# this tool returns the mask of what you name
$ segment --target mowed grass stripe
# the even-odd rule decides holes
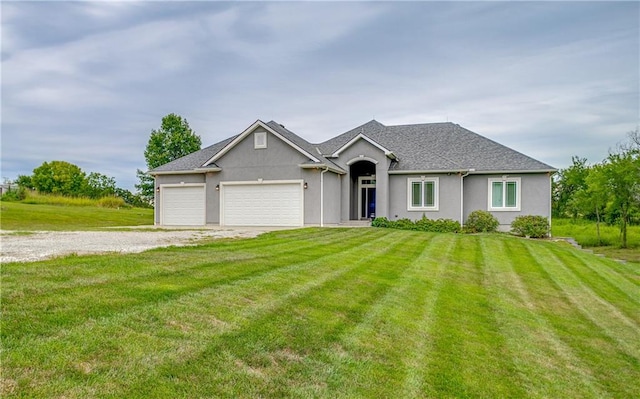
[[[384,246],[379,241],[387,242],[393,238],[380,231],[372,231],[365,236],[353,234],[350,240],[343,240],[325,249],[326,260],[312,258],[303,263],[291,264],[219,286],[209,287],[172,300],[136,307],[98,319],[87,319],[85,323],[70,329],[62,329],[56,336],[32,339],[27,337],[19,342],[21,350],[8,353],[6,360],[16,372],[22,369],[20,384],[31,385],[34,390],[41,389],[47,391],[49,383],[45,376],[55,371],[67,377],[59,381],[61,392],[76,385],[74,378],[80,376],[82,380],[94,380],[107,370],[129,376],[143,370],[151,374],[157,365],[167,361],[188,358],[189,354],[196,353],[211,337],[240,327],[247,322],[290,298],[314,287],[327,279],[336,278],[350,267],[351,263],[363,258],[357,249],[371,252],[374,257]],[[63,360],[37,357],[45,353],[67,353],[69,358]],[[106,386],[113,383],[109,378],[100,378]],[[126,356],[129,360],[118,368],[122,356]],[[35,358],[41,367],[32,368]],[[345,260],[349,266],[344,268],[339,260]],[[82,397],[84,393],[76,392],[78,397]],[[37,386],[38,381],[44,384]]]
[[[634,285],[618,275],[611,272],[616,263],[607,259],[598,259],[600,262],[593,262],[593,255],[590,262],[583,257],[579,251],[555,251],[554,253],[563,264],[582,281],[584,286],[588,286],[597,296],[605,300],[609,304],[613,306],[627,318],[631,319],[635,325],[640,325],[640,312],[638,311],[640,304],[640,287]]]
[[[458,236],[455,247],[442,277],[443,281],[439,297],[436,303],[436,321],[432,329],[438,333],[434,340],[426,383],[427,389],[426,394],[430,397],[522,397],[526,395],[518,376],[514,371],[516,367],[511,358],[494,313],[490,295],[485,285],[483,269],[484,260],[480,248],[481,236]]]
[[[589,369],[557,335],[555,330],[539,312],[539,305],[529,292],[523,280],[529,277],[524,271],[528,270],[532,261],[525,247],[513,244],[520,243],[519,239],[501,239],[483,240],[481,247],[486,264],[485,275],[491,296],[491,301],[496,309],[495,315],[518,373],[523,382],[527,397],[538,398],[563,397],[570,391],[576,397],[603,397],[605,393],[598,389],[597,384]],[[518,264],[522,276],[515,271]]]
[[[629,355],[640,361],[640,325],[629,318],[611,303],[596,294],[580,277],[571,270],[576,267],[570,267],[569,263],[576,262],[576,258],[565,256],[563,261],[556,248],[552,249],[547,246],[536,245],[536,250],[541,264],[558,287],[562,289],[569,301],[613,340],[617,341],[618,345]]]
[[[356,284],[371,266],[373,261],[404,243],[402,234],[387,235],[383,241],[371,241],[371,231],[362,230],[368,241],[349,252],[328,257],[313,263],[319,268],[333,271],[323,275],[311,269],[302,270],[290,278],[308,282],[300,287],[276,297],[270,305],[252,310],[252,316],[236,323],[236,328],[228,329],[208,342],[205,347],[190,356],[175,360],[157,368],[156,372],[116,396],[163,396],[165,387],[176,383],[184,385],[184,389],[195,383],[200,394],[234,397],[230,392],[225,393],[225,389],[243,393],[243,397],[269,397],[288,396],[287,390],[299,388],[305,391],[314,385],[306,380],[322,379],[322,367],[313,372],[315,361],[305,356],[320,349],[345,324],[356,318],[360,301],[377,293],[376,285]],[[289,376],[299,377],[300,363],[304,363],[304,379],[293,382]],[[267,285],[266,292],[259,293],[259,297],[279,287]],[[332,294],[338,295],[339,304],[332,301]],[[225,373],[217,373],[220,368],[225,368]],[[333,248],[324,246],[329,253]],[[261,288],[266,283],[259,281]]]
[[[582,369],[590,370],[590,375],[597,380],[599,389],[616,397],[633,397],[640,389],[640,364],[637,359],[621,349],[616,339],[613,339],[603,330],[575,304],[576,298],[569,298],[570,294],[565,291],[555,276],[556,268],[545,267],[543,257],[539,255],[545,243],[531,242],[516,240],[511,246],[524,248],[529,253],[527,262],[519,262],[514,264],[517,272],[526,286],[527,290],[537,305],[538,312],[556,332],[557,337],[562,340],[581,361]],[[562,246],[555,246],[556,251],[575,250]]]
[[[422,338],[422,332],[418,328],[421,319],[413,313],[420,310],[429,285],[421,260],[435,247],[439,247],[448,237],[429,234],[416,233],[386,254],[389,264],[382,262],[371,264],[362,279],[378,281],[384,288],[384,294],[365,302],[366,307],[353,322],[337,334],[331,344],[326,347],[318,358],[327,376],[327,392],[340,391],[343,396],[386,397],[397,395],[404,382],[411,343]],[[377,386],[370,384],[372,380],[385,382]],[[394,278],[389,285],[385,280],[389,277]],[[295,396],[302,392],[291,392]]]
[[[106,275],[89,284],[80,284],[73,288],[73,282],[78,274],[82,276],[79,280],[85,283],[87,272],[79,273],[79,268],[91,269],[93,274],[99,276],[102,266],[102,257],[71,258],[71,269],[54,267],[63,288],[54,288],[44,291],[41,287],[31,292],[24,288],[18,289],[10,284],[2,287],[10,294],[3,296],[3,309],[9,314],[16,309],[20,309],[20,314],[9,319],[16,322],[3,325],[2,335],[17,337],[24,335],[55,335],[58,330],[69,328],[86,320],[109,316],[120,311],[168,300],[215,284],[222,285],[279,267],[296,263],[309,257],[320,256],[325,252],[319,244],[314,245],[305,238],[305,244],[297,245],[288,240],[282,240],[275,236],[248,240],[262,242],[262,250],[259,255],[252,256],[245,253],[241,256],[232,253],[218,253],[216,243],[200,248],[172,248],[164,250],[162,260],[157,262],[151,253],[122,257],[108,266]],[[361,242],[361,238],[339,231],[334,234],[335,251],[344,251]],[[57,261],[46,261],[27,265],[19,264],[7,265],[9,279],[13,269],[30,268],[43,271],[44,286],[50,285],[47,268]],[[40,286],[40,280],[35,276],[29,279],[28,286]],[[51,329],[53,321],[57,328]],[[306,237],[314,234],[308,231]]]

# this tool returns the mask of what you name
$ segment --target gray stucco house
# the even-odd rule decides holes
[[[464,222],[471,212],[478,209],[490,211],[500,222],[501,228],[506,229],[517,215],[551,215],[551,176],[556,169],[466,129],[454,123],[436,123],[394,126],[386,126],[374,120],[319,144],[312,144],[274,121],[266,123],[259,120],[237,135],[149,171],[155,178],[155,223],[159,225],[283,226],[332,225],[377,217],[418,219],[425,215],[430,219],[446,218]]]

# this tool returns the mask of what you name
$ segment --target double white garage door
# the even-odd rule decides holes
[[[304,222],[303,209],[303,191],[302,182],[264,182],[260,183],[248,182],[223,183],[220,186],[219,194],[220,202],[220,225],[233,226],[302,226]],[[162,188],[162,216],[161,225],[205,225],[205,189],[203,185],[184,186],[170,186]]]

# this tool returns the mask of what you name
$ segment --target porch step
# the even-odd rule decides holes
[[[350,220],[348,221],[343,221],[338,224],[339,226],[344,227],[370,227],[371,225],[371,221],[369,220]]]

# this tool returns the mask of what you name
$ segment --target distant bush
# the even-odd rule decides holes
[[[119,209],[117,208],[129,207],[122,198],[113,196],[108,196],[106,197],[100,198],[97,202],[97,206],[99,207],[106,208]]]
[[[449,233],[458,233],[461,229],[459,222],[449,219],[439,219],[435,220],[429,219],[424,215],[422,218],[415,222],[407,218],[399,219],[395,221],[391,221],[384,217],[375,218],[372,222],[373,227],[391,228],[396,229],[432,232]]]
[[[23,187],[17,187],[19,188],[9,190],[5,194],[4,193],[0,199],[3,201],[20,201],[24,200],[27,196],[28,195],[28,191]]]
[[[525,216],[517,216],[511,225],[511,231],[516,234],[522,236],[534,238],[540,238],[547,237],[549,233],[549,223],[547,218],[542,216],[527,215]]]
[[[469,215],[465,224],[465,232],[470,233],[491,232],[495,232],[499,225],[498,221],[492,214],[487,211],[479,210],[475,210]]]

